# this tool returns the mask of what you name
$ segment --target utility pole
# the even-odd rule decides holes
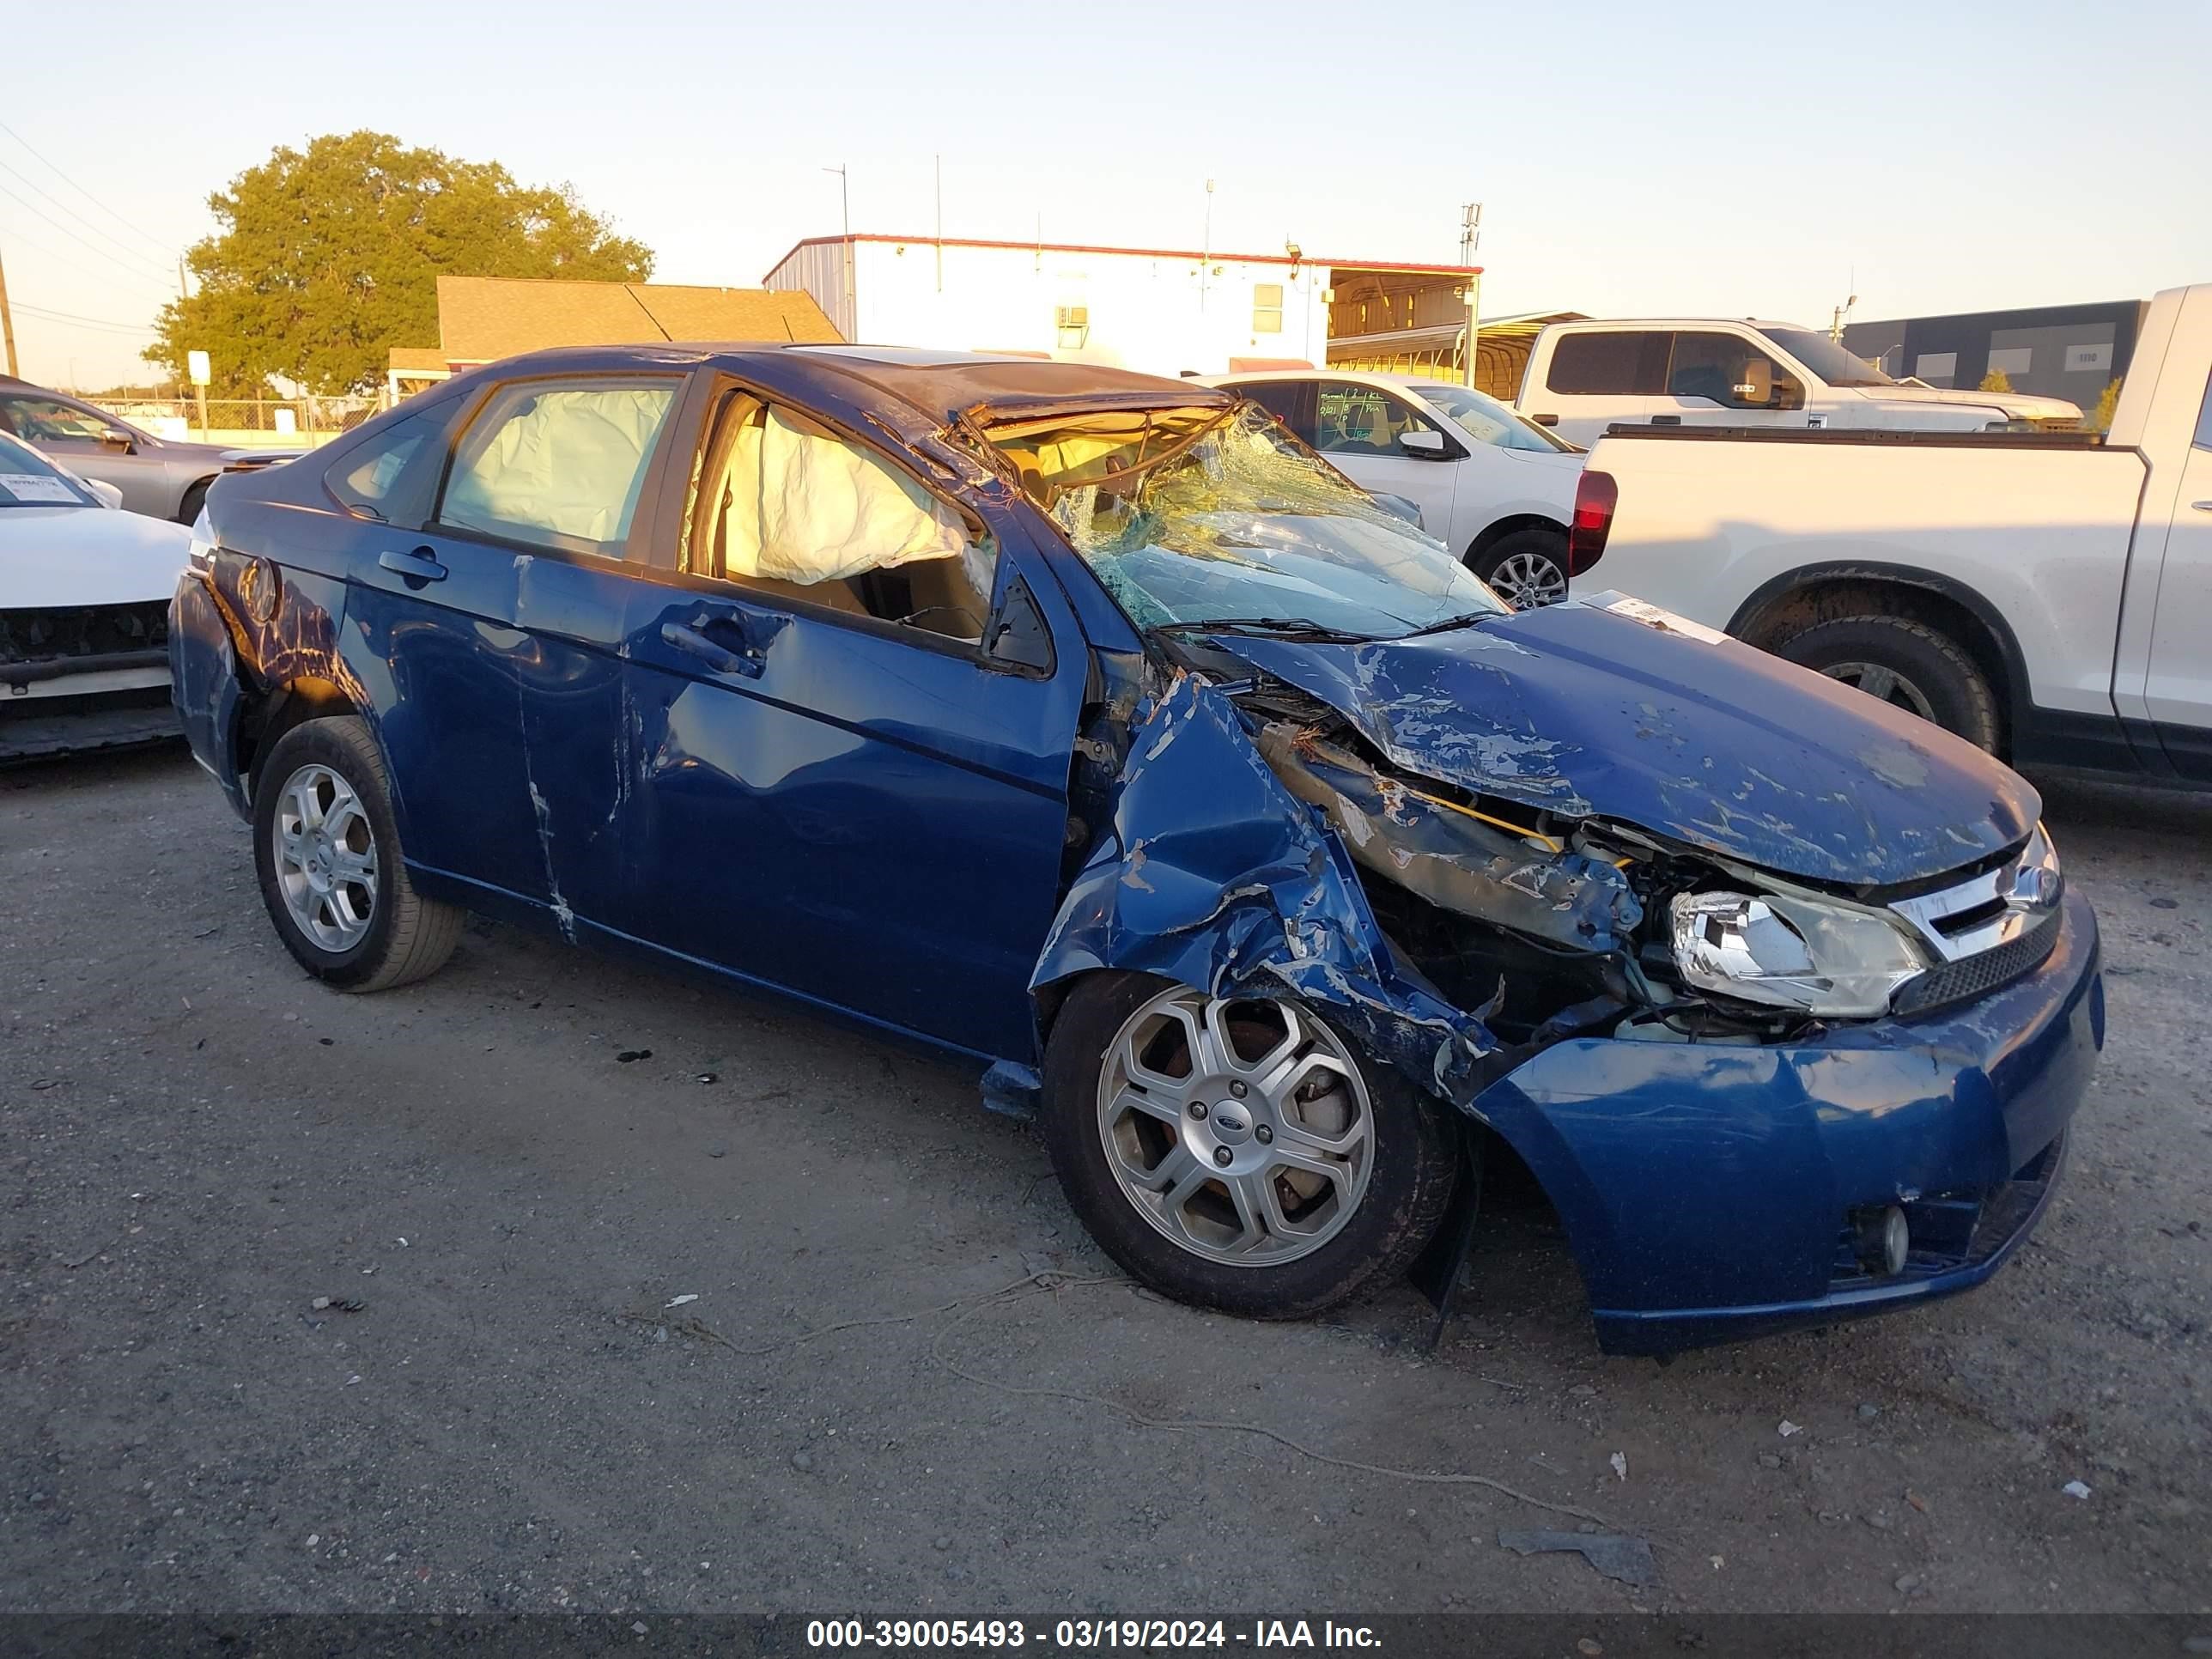
[[[854,262],[849,218],[849,183],[847,167],[842,163],[835,167],[823,167],[823,171],[840,176],[842,239],[843,309],[849,344],[851,334],[857,332],[857,298],[855,291]]]
[[[20,375],[11,312],[9,305],[3,261],[0,263],[0,340],[3,340],[7,373],[12,377]]]
[[[943,290],[942,162],[940,153],[935,158],[936,268],[936,290],[941,294]]]
[[[1215,179],[1209,178],[1205,181],[1206,204],[1202,241],[1200,295],[1201,313],[1206,309],[1210,263],[1210,231],[1212,204],[1215,189]]]
[[[1480,271],[1469,271],[1463,295],[1468,313],[1463,353],[1463,375],[1465,386],[1471,390],[1476,387],[1477,349],[1479,331]],[[1479,245],[1482,203],[1463,204],[1461,245],[1461,264],[1472,267]]]

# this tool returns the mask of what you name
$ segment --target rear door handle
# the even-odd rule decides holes
[[[2212,500],[2195,501],[2191,503],[2192,509],[2197,511],[2212,513]]]
[[[386,550],[380,554],[378,562],[381,568],[401,575],[410,587],[419,587],[428,583],[444,580],[448,573],[446,566],[437,560],[428,547],[419,547],[410,551]]]
[[[707,635],[699,626],[665,621],[659,631],[665,644],[698,660],[717,672],[758,678],[763,672],[763,659],[757,654],[731,650]]]

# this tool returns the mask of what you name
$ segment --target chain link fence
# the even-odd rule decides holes
[[[377,411],[378,400],[370,396],[284,398],[209,398],[203,411],[197,399],[155,398],[91,400],[99,407],[157,436],[191,441],[206,435],[212,441],[237,444],[320,442],[351,428]]]

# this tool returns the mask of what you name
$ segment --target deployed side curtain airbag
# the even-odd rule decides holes
[[[845,579],[871,570],[961,555],[969,544],[959,516],[927,492],[851,443],[798,416],[769,406],[749,419],[733,439],[728,464],[725,566],[727,574],[808,584]]]
[[[627,538],[649,453],[672,398],[669,389],[629,387],[523,391],[523,407],[502,421],[485,444],[458,466],[446,492],[440,516],[450,525],[527,540],[538,530],[605,548]]]

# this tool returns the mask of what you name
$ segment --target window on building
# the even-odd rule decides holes
[[[1957,352],[1919,353],[1914,360],[1913,377],[1931,386],[1947,387],[1950,386],[1957,372]]]
[[[1255,284],[1254,289],[1252,329],[1255,333],[1279,333],[1282,331],[1284,289],[1282,284]]]
[[[1089,328],[1088,307],[1085,305],[1066,305],[1054,308],[1058,347],[1066,349],[1079,349],[1086,345]]]

